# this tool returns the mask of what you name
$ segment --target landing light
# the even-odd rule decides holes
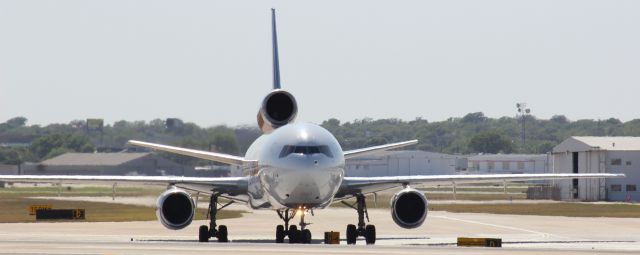
[[[300,215],[304,214],[305,215],[307,214],[306,209],[306,207],[304,206],[302,206],[298,208],[296,214],[300,214]]]

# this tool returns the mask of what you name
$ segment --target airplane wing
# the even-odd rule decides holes
[[[488,174],[466,175],[427,175],[405,176],[360,177],[345,177],[340,189],[335,197],[348,196],[359,193],[363,194],[376,192],[401,186],[412,185],[421,185],[428,184],[435,185],[439,184],[464,183],[496,183],[514,181],[547,180],[579,179],[602,178],[624,178],[625,174],[607,173],[593,173],[575,174],[563,173],[561,174],[556,173],[552,174]]]
[[[206,193],[210,193],[214,191],[219,192],[233,196],[236,195],[246,194],[248,187],[248,177],[192,177],[170,176],[93,176],[71,175],[0,175],[0,181],[15,183],[60,183],[71,184],[78,183],[85,184],[89,183],[94,184],[108,184],[121,183],[134,184],[161,185],[165,186],[172,185],[190,190]]]
[[[140,141],[130,140],[128,144],[157,150],[164,151],[187,156],[228,164],[235,165],[243,165],[247,163],[251,163],[256,161],[246,160],[242,157],[219,153],[177,147],[164,145],[145,142]]]
[[[84,184],[88,183],[93,184],[113,184],[117,183],[172,186],[183,188],[183,189],[205,193],[218,192],[229,196],[222,196],[236,200],[243,201],[241,197],[245,195],[248,189],[249,177],[193,177],[171,176],[96,176],[74,175],[0,175],[0,181],[16,183],[58,183],[71,184],[80,183]],[[252,160],[245,160],[244,158],[231,155],[190,149],[144,142],[131,140],[129,144],[204,159],[227,164],[240,165],[244,168],[250,168],[255,166],[256,161]]]
[[[417,144],[419,140],[409,140],[411,141],[407,141],[389,144],[382,145],[359,149],[347,151],[344,152],[344,158],[347,159],[365,155],[374,154],[378,152],[383,151],[394,149],[411,145]]]

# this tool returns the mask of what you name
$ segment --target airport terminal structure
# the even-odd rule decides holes
[[[538,181],[533,183],[547,184],[559,190],[559,196],[552,199],[591,201],[640,201],[640,192],[636,189],[640,184],[640,173],[635,169],[640,163],[640,137],[570,137],[558,145],[549,154],[501,154],[455,155],[422,151],[391,151],[349,159],[345,163],[345,170],[348,176],[376,176],[482,174],[563,173],[624,173],[627,177],[622,179],[547,181]],[[121,152],[117,153],[67,153],[39,163],[26,163],[20,166],[0,165],[0,174],[31,174],[104,175],[166,175],[189,176],[242,176],[241,168],[237,166],[219,165],[192,167],[179,164],[147,152]]]

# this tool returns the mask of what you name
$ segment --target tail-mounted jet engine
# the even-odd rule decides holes
[[[263,101],[257,117],[258,124],[263,133],[268,133],[293,121],[297,114],[297,104],[295,98],[289,92],[279,89],[277,89],[268,94]]]
[[[162,225],[169,229],[178,230],[187,227],[192,222],[195,208],[193,200],[189,193],[181,189],[174,187],[172,187],[160,195],[157,201],[157,205],[156,214],[158,219]]]
[[[391,214],[395,223],[401,227],[409,229],[421,226],[426,218],[428,210],[428,204],[427,199],[423,193],[417,190],[410,188],[405,188],[393,196],[391,200]]]

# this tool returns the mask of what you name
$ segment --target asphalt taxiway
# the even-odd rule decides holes
[[[115,222],[91,223],[83,222],[61,223],[22,223],[0,224],[0,253],[21,254],[102,254],[106,253],[127,254],[307,254],[617,254],[621,253],[640,254],[640,219],[626,218],[576,218],[570,217],[506,215],[430,212],[423,227],[408,230],[400,228],[393,223],[388,210],[374,209],[369,211],[371,223],[376,225],[378,240],[375,246],[364,245],[361,239],[356,247],[346,245],[344,239],[340,245],[324,245],[321,240],[325,231],[340,231],[343,239],[345,226],[356,221],[356,213],[351,209],[339,208],[314,211],[314,216],[307,216],[314,239],[313,244],[273,244],[276,224],[282,224],[273,211],[252,211],[239,218],[218,221],[228,226],[231,243],[197,243],[197,229],[204,221],[195,222],[183,230],[174,231],[166,229],[156,221],[142,222]],[[456,237],[486,237],[503,238],[503,248],[467,248],[455,246]]]

